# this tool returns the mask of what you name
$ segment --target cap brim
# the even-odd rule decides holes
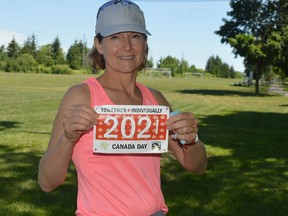
[[[130,25],[125,25],[109,26],[107,27],[102,29],[99,33],[103,36],[105,37],[108,36],[118,33],[123,32],[136,32],[145,34],[151,36],[150,32],[148,31],[144,28],[142,26],[129,24]]]

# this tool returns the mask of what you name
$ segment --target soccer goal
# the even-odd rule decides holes
[[[140,72],[139,73],[138,75],[143,76],[147,78],[171,78],[172,76],[172,72],[170,68],[147,68],[147,69]]]

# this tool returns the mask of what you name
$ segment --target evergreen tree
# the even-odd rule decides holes
[[[6,50],[4,45],[1,45],[0,48],[0,70],[4,70],[6,66],[8,59],[7,52],[4,50]]]
[[[76,40],[73,45],[69,48],[66,57],[67,61],[71,69],[80,69],[84,67],[85,52],[86,54],[88,51],[88,49],[82,41],[78,41]]]
[[[63,51],[61,47],[61,45],[58,35],[53,42],[51,46],[51,50],[53,61],[54,59],[54,64],[65,64],[64,52]]]
[[[218,55],[215,57],[213,56],[209,57],[208,61],[207,61],[205,69],[207,72],[212,74],[217,77],[228,78],[234,78],[236,77],[236,73],[233,67],[232,66],[230,67],[227,63],[223,63],[223,62],[219,56]]]
[[[21,50],[22,53],[30,54],[31,55],[35,58],[38,50],[38,47],[36,38],[35,34],[32,34],[32,37],[28,36],[27,40],[25,41],[22,49]]]
[[[209,73],[210,73],[215,76],[217,77],[220,76],[222,68],[222,62],[221,58],[217,55],[216,57],[213,56],[209,57],[209,58],[206,64],[205,70]]]
[[[230,74],[229,78],[236,78],[236,72],[233,66],[231,66],[229,72],[230,70]]]
[[[8,57],[7,54],[6,50],[5,52],[6,49],[4,45],[1,45],[0,48],[0,61],[6,61]]]
[[[9,58],[15,58],[19,55],[20,49],[20,47],[16,41],[14,37],[13,38],[8,45],[7,50],[7,54]]]
[[[226,63],[222,63],[220,67],[220,69],[218,73],[218,77],[226,78],[230,78],[230,68],[228,64]]]

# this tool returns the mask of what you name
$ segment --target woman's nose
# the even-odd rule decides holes
[[[122,47],[127,50],[130,50],[132,46],[131,45],[131,41],[130,37],[125,37],[124,39],[123,37],[122,43]]]

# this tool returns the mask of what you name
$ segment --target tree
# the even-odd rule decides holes
[[[35,58],[38,50],[38,47],[36,38],[35,34],[32,34],[31,38],[29,35],[28,37],[24,43],[24,44],[21,50],[22,53],[30,54],[31,55]]]
[[[89,52],[88,51],[88,49],[82,41],[78,41],[76,40],[73,45],[69,47],[66,57],[67,61],[71,69],[80,69],[84,67],[84,63],[85,53]]]
[[[223,63],[220,68],[219,75],[217,76],[224,78],[230,78],[230,68],[228,64],[227,63]]]
[[[177,70],[178,74],[183,74],[184,72],[188,72],[189,65],[188,61],[187,61],[182,58],[180,62],[179,63],[178,72]]]
[[[223,62],[219,56],[218,55],[215,57],[213,56],[209,57],[208,61],[207,61],[205,69],[207,72],[212,74],[217,77],[228,78],[234,78],[236,77],[236,73],[233,67],[232,66],[230,67],[227,63],[223,63]]]
[[[4,45],[1,45],[0,48],[0,70],[4,70],[6,65],[6,63],[8,60],[7,52],[4,50],[6,50]]]
[[[4,50],[6,50],[4,45],[1,45],[0,48],[0,61],[6,61],[8,59],[7,52]]]
[[[269,58],[265,49],[270,34],[277,26],[279,9],[275,1],[253,0],[231,0],[230,5],[232,10],[226,14],[231,17],[231,20],[223,19],[224,25],[217,31],[215,33],[221,36],[221,42],[230,44],[236,57],[238,55],[244,57],[245,65],[250,65],[254,68],[256,81],[255,90],[256,94],[259,94],[259,79],[263,69],[269,65]]]
[[[152,56],[149,56],[151,57],[147,60],[147,64],[146,67],[149,68],[153,68],[154,64],[154,62],[153,64],[154,60]]]
[[[221,58],[217,55],[216,57],[213,56],[209,57],[209,58],[206,64],[205,70],[209,73],[210,73],[215,76],[218,77],[221,73],[221,69],[222,69],[221,67],[223,63],[222,62]]]
[[[237,71],[235,71],[233,66],[231,66],[229,70],[230,72],[230,78],[236,78],[237,77],[236,72]]]
[[[213,56],[209,57],[209,58],[206,64],[205,70],[209,73],[210,73],[215,76],[217,77],[221,74],[222,64],[223,64],[221,59],[218,55],[215,57]]]
[[[197,71],[197,69],[195,65],[191,65],[190,67],[189,65],[188,72],[191,72],[196,73]]]
[[[8,45],[7,50],[7,54],[9,58],[15,58],[19,55],[20,49],[20,47],[16,41],[14,37],[13,38]]]
[[[54,61],[52,57],[52,51],[51,53],[52,47],[51,49],[51,44],[46,44],[48,45],[41,46],[36,56],[36,59],[37,63],[43,65],[47,67],[52,66],[54,63]]]
[[[160,59],[157,64],[157,68],[170,68],[172,72],[172,76],[175,76],[177,72],[177,70],[179,66],[179,61],[178,59],[173,57],[169,55],[167,57],[163,59],[162,56]]]
[[[273,32],[270,36],[267,45],[267,53],[269,53],[269,56],[273,56],[273,58],[269,58],[276,72],[276,73],[280,75],[284,82],[284,78],[288,76],[288,66],[287,68],[288,62],[288,26],[283,26],[282,28],[277,31]]]
[[[51,50],[53,61],[54,59],[54,64],[65,64],[64,52],[63,51],[61,47],[61,45],[58,35],[53,42],[51,46]]]

